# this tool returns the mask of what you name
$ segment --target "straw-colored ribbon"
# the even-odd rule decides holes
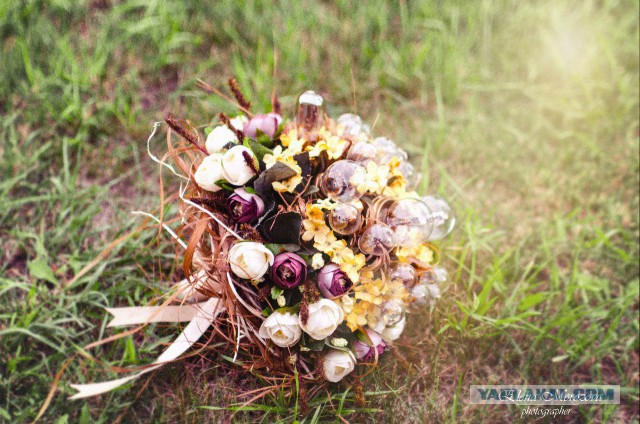
[[[77,399],[89,397],[108,392],[162,366],[167,363],[176,359],[191,347],[205,332],[211,326],[212,320],[223,310],[219,307],[219,299],[212,298],[205,302],[194,305],[188,305],[156,307],[142,307],[108,308],[107,311],[113,315],[114,319],[109,323],[109,327],[159,322],[179,322],[190,321],[184,330],[178,337],[158,358],[150,367],[127,377],[99,383],[81,384],[72,384],[71,387],[79,391],[69,399]]]

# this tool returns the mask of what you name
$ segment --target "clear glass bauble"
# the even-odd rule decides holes
[[[432,268],[421,273],[419,277],[419,282],[422,284],[439,284],[445,282],[448,278],[448,274],[445,268],[438,266]]]
[[[409,263],[394,261],[389,266],[387,270],[387,274],[388,278],[391,282],[397,282],[401,283],[408,288],[413,287],[417,283],[418,279],[418,274],[414,267]]]
[[[340,135],[355,141],[362,141],[368,139],[370,132],[370,127],[362,121],[359,115],[348,113],[347,114],[343,114],[338,118],[336,122]]]
[[[386,212],[385,219],[385,223],[393,229],[397,245],[412,247],[418,245],[427,241],[432,231],[432,221],[430,220],[431,212],[428,206],[420,200],[411,198],[405,198],[397,201],[392,204]]]
[[[363,219],[361,212],[353,205],[346,203],[338,203],[329,213],[329,224],[334,232],[343,235],[350,235],[356,233],[361,227]]]
[[[448,202],[441,198],[436,196],[425,196],[420,199],[428,206],[431,211],[431,218],[433,229],[428,240],[433,241],[439,240],[450,234],[455,226],[456,219],[452,209]]]
[[[358,192],[356,184],[365,177],[366,173],[365,169],[362,165],[350,160],[339,160],[328,167],[325,171],[320,180],[320,188],[325,195],[333,200],[341,202],[348,202],[355,199],[358,199],[363,195]]]
[[[362,253],[369,255],[381,256],[387,254],[395,247],[393,230],[389,226],[379,223],[378,224],[374,224],[364,230],[358,241],[358,245]]]
[[[372,144],[366,141],[360,141],[353,144],[349,150],[346,158],[365,165],[371,161],[375,162],[377,153],[377,148]]]
[[[382,305],[382,319],[385,325],[385,326],[389,327],[394,325],[401,321],[405,315],[405,306],[403,301],[395,299],[393,299],[386,302]]]

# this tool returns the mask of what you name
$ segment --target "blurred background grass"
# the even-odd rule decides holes
[[[222,88],[225,78],[233,74],[259,110],[276,90],[289,114],[299,92],[311,87],[329,100],[332,114],[355,110],[370,122],[377,120],[374,133],[392,138],[408,150],[424,173],[423,193],[439,193],[452,201],[459,219],[458,228],[442,248],[452,277],[440,305],[409,328],[396,350],[405,360],[388,355],[374,374],[366,379],[367,408],[355,408],[351,389],[337,386],[334,398],[312,401],[310,416],[299,416],[294,401],[278,396],[263,399],[253,412],[234,412],[238,390],[258,383],[237,375],[220,359],[189,361],[166,367],[146,383],[87,401],[67,402],[68,382],[94,381],[115,375],[101,372],[108,366],[142,365],[151,361],[176,332],[169,326],[149,328],[150,338],[131,337],[89,352],[98,362],[77,358],[64,373],[60,390],[42,421],[47,422],[161,422],[334,420],[404,422],[510,422],[521,416],[517,407],[468,405],[469,384],[557,384],[586,382],[622,385],[621,406],[575,407],[566,422],[638,421],[638,172],[639,58],[638,1],[518,2],[514,1],[280,2],[219,1],[208,5],[176,1],[4,1],[0,1],[1,58],[0,63],[0,240],[0,421],[27,422],[34,418],[64,360],[107,334],[103,306],[140,304],[162,292],[176,268],[171,245],[150,228],[122,244],[98,266],[71,285],[66,284],[112,240],[140,223],[129,211],[156,209],[159,171],[146,156],[144,143],[151,127],[167,110],[205,125],[229,105],[194,89],[197,77]]]

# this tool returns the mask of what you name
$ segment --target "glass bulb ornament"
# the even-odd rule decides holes
[[[408,288],[412,287],[417,283],[418,279],[418,275],[414,267],[411,264],[395,261],[389,265],[387,272],[388,279],[392,282],[399,282],[403,284],[403,286]]]
[[[318,131],[325,123],[325,103],[323,97],[317,93],[311,90],[309,90],[304,92],[299,96],[296,107],[295,121],[299,134],[303,137],[309,139],[315,139]]]
[[[428,206],[431,211],[431,215],[430,219],[432,223],[433,229],[428,239],[430,241],[440,240],[450,234],[454,227],[456,222],[456,218],[450,205],[442,198],[435,196],[425,196],[420,199]]]
[[[353,205],[346,203],[338,203],[329,213],[329,224],[334,232],[343,235],[350,235],[355,233],[360,229],[363,220],[361,212]]]
[[[405,311],[404,302],[397,299],[393,299],[386,302],[382,305],[382,319],[384,323],[387,327],[395,325],[403,319],[405,315]]]
[[[360,163],[364,165],[372,161],[376,162],[377,148],[372,144],[366,141],[360,141],[351,146],[347,155],[347,159]]]
[[[411,304],[412,310],[418,310],[422,307],[426,306],[428,302],[429,298],[429,290],[425,284],[416,284],[410,291],[410,295],[413,299],[413,302]]]
[[[405,162],[408,161],[408,153],[403,149],[398,147],[395,153],[396,153],[396,157],[401,161]]]
[[[437,300],[441,298],[441,291],[437,284],[427,284],[419,283],[410,290],[410,296],[414,299],[410,305],[410,312],[418,312],[428,305],[428,306],[433,307]]]
[[[447,281],[448,277],[447,270],[439,266],[437,266],[432,268],[421,273],[419,277],[419,282],[422,284],[439,284]]]
[[[389,210],[391,206],[392,206],[397,202],[393,197],[380,196],[378,202],[376,219],[381,222],[386,223],[386,218]]]
[[[405,161],[400,163],[398,170],[402,175],[406,182],[407,188],[412,189],[410,190],[415,190],[420,183],[422,178],[422,173],[416,172],[414,167],[409,161]]]
[[[355,141],[362,141],[368,139],[370,132],[370,127],[362,121],[359,115],[348,113],[347,114],[343,114],[338,118],[336,122],[340,135],[347,137]]]
[[[430,219],[431,212],[428,206],[420,200],[411,198],[405,198],[397,201],[391,205],[386,213],[385,220],[386,224],[392,228],[396,238],[396,244],[409,247],[415,246],[425,242],[431,233],[432,229],[432,222]]]
[[[362,165],[350,160],[339,160],[328,167],[321,178],[320,183],[320,188],[324,194],[334,200],[341,202],[348,202],[355,199],[359,199],[362,195],[356,188],[358,183],[366,177],[366,170]]]
[[[389,163],[393,157],[397,157],[397,147],[395,143],[391,140],[387,138],[383,137],[376,137],[371,143],[375,146],[377,150],[376,157],[376,162],[380,165],[385,165]]]
[[[358,241],[358,245],[362,253],[368,255],[381,256],[387,254],[395,247],[393,230],[388,226],[379,222],[378,224],[374,224],[364,230]]]

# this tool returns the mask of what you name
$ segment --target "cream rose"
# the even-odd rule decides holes
[[[205,143],[205,147],[208,153],[211,154],[223,151],[229,143],[237,143],[238,140],[234,132],[226,126],[221,125],[214,128],[208,136]]]
[[[301,322],[302,329],[311,337],[316,340],[322,340],[329,336],[335,331],[337,327],[344,319],[344,313],[341,307],[337,305],[334,301],[327,299],[322,299],[319,301],[308,305],[308,316],[306,324]]]
[[[275,311],[263,322],[259,330],[259,337],[271,339],[276,345],[285,348],[295,345],[299,340],[302,334],[298,315],[292,314],[289,312],[283,312]]]
[[[399,338],[403,331],[405,327],[406,321],[406,317],[403,317],[401,321],[392,326],[386,327],[380,334],[383,339],[387,342],[391,342]]]
[[[338,382],[354,370],[356,362],[353,352],[333,349],[327,353],[324,358],[323,371],[326,379],[331,382]]]
[[[257,242],[238,242],[230,249],[228,257],[229,262],[232,272],[238,277],[251,280],[258,280],[266,273],[274,261],[274,254],[262,244]]]
[[[221,154],[213,154],[204,158],[202,162],[197,169],[194,175],[194,178],[198,186],[207,191],[215,192],[222,189],[214,183],[222,179],[223,179],[221,162],[222,156]]]
[[[230,184],[237,186],[241,186],[243,185],[256,175],[254,169],[258,168],[259,164],[256,158],[249,148],[241,145],[237,145],[228,150],[223,156],[221,161],[222,167],[222,175]],[[245,156],[253,162],[253,167],[248,164]]]

